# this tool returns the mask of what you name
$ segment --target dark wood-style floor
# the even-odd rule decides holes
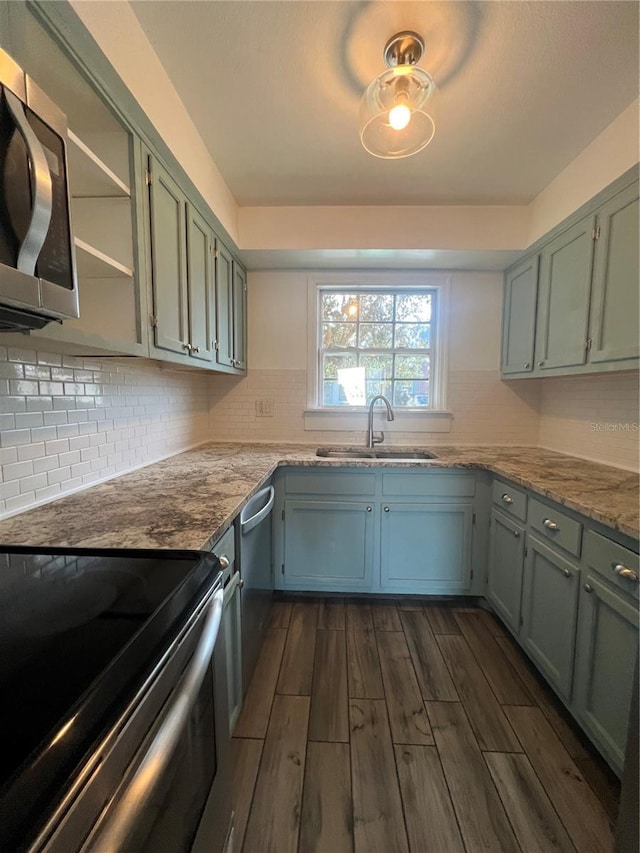
[[[236,852],[253,853],[473,853],[496,851],[598,853],[612,850],[612,831],[619,791],[614,779],[569,723],[560,705],[495,618],[483,610],[428,605],[307,599],[275,602],[268,633],[234,735],[234,788],[236,819]]]

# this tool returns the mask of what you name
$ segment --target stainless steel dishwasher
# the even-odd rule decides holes
[[[246,692],[262,642],[273,597],[272,533],[271,516],[275,495],[273,486],[269,485],[254,495],[243,508],[240,518],[240,530],[239,557],[241,581],[242,625],[242,666],[243,692]]]

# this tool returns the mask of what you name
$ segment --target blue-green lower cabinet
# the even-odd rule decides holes
[[[370,590],[372,583],[374,536],[374,508],[372,502],[326,500],[322,501],[286,499],[285,504],[284,561],[280,568],[280,586],[307,590],[342,591]]]
[[[506,624],[517,634],[520,626],[522,584],[523,580],[524,545],[524,529],[499,511],[492,510],[486,595]]]
[[[571,700],[580,575],[580,569],[529,534],[527,542],[522,603],[522,623],[520,641],[528,653],[560,695],[569,703]]]
[[[472,503],[415,503],[383,502],[381,509],[381,561],[380,582],[382,590],[390,592],[402,592],[444,594],[466,590],[470,586],[472,522]]]
[[[638,606],[610,589],[593,574],[588,574],[583,584],[580,599],[574,697],[576,712],[583,727],[620,774],[623,768],[634,670],[638,648]]]

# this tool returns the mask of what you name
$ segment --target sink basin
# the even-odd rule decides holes
[[[316,456],[323,458],[344,459],[370,459],[393,460],[400,461],[407,460],[424,460],[437,458],[435,454],[429,451],[409,451],[398,448],[378,449],[343,449],[319,448],[316,452]]]
[[[320,448],[316,452],[316,456],[324,458],[346,459],[363,458],[374,458],[374,452],[365,449],[359,450]]]
[[[374,458],[378,459],[401,460],[424,460],[437,458],[433,452],[427,451],[406,451],[399,449],[398,450],[390,449],[386,450],[377,450],[373,451]]]

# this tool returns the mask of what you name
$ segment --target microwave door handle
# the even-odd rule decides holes
[[[30,221],[26,234],[20,248],[17,261],[17,269],[28,275],[35,275],[36,264],[48,232],[52,214],[52,182],[49,168],[43,148],[27,119],[22,102],[9,90],[5,88],[4,93],[7,105],[18,129],[24,140],[27,150],[35,188]]]
[[[139,816],[144,810],[158,785],[174,753],[199,693],[215,647],[222,619],[224,593],[221,587],[212,597],[208,606],[209,610],[201,636],[188,669],[178,684],[163,722],[115,809],[113,814],[98,831],[97,837],[90,840],[88,849],[93,853],[114,853],[126,849],[127,840]]]

